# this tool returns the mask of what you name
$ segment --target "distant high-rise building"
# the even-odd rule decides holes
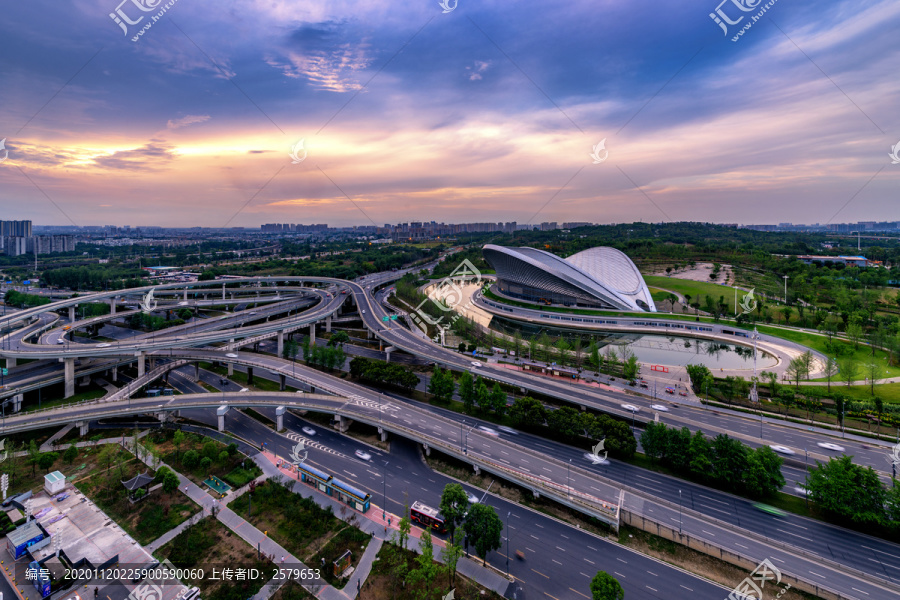
[[[32,237],[32,221],[28,220],[24,220],[20,221],[0,221],[0,237]]]

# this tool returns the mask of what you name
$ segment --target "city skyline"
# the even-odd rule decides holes
[[[459,5],[445,15],[436,2],[383,6],[374,2],[297,6],[284,2],[235,1],[219,11],[175,1],[157,21],[128,1],[117,6],[138,25],[115,23],[117,2],[85,0],[64,7],[41,2],[11,7],[0,29],[13,51],[4,65],[0,135],[8,155],[0,164],[0,196],[7,219],[31,219],[43,225],[92,224],[233,227],[258,227],[266,223],[328,223],[335,227],[420,221],[529,223],[701,221],[719,223],[893,221],[899,168],[888,156],[900,139],[900,120],[894,112],[900,86],[893,76],[900,58],[890,35],[900,24],[900,6],[884,1],[830,2],[813,7],[778,1],[734,43],[710,17],[717,3],[630,4],[618,1],[550,7],[538,3]],[[134,43],[136,31],[153,22]]]

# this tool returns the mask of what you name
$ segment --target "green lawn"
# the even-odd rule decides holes
[[[845,384],[837,382],[832,382],[832,392],[837,391],[854,400],[863,401],[869,401],[872,397],[871,388],[867,385],[862,385],[846,386]],[[886,403],[900,403],[900,383],[892,383],[888,384],[874,385],[874,395],[880,397]],[[802,390],[806,387],[801,384],[800,389]]]
[[[80,402],[86,400],[91,400],[103,397],[108,393],[104,388],[97,388],[78,393],[68,398],[57,398],[49,400],[43,398],[40,404],[34,403],[23,405],[22,412],[27,412],[63,406],[69,404]]]
[[[683,295],[690,294],[692,302],[700,302],[702,308],[704,304],[703,298],[707,295],[711,296],[714,301],[718,302],[719,297],[724,295],[727,304],[733,305],[734,299],[734,288],[709,282],[701,282],[662,276],[643,276],[646,284],[662,290],[670,290]],[[739,302],[743,292],[739,292],[738,297]]]

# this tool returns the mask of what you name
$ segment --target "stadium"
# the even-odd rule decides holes
[[[542,304],[619,310],[657,312],[651,295],[638,269],[626,254],[612,247],[597,247],[584,250],[564,259],[546,251],[527,247],[510,248],[487,244],[482,248],[483,258],[495,269],[497,278],[496,291],[506,296]]]

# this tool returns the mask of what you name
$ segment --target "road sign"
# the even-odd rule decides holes
[[[383,323],[384,322],[388,322],[389,318],[390,317],[386,316],[382,318]]]
[[[8,369],[6,368],[2,368],[2,375],[8,375]]]

